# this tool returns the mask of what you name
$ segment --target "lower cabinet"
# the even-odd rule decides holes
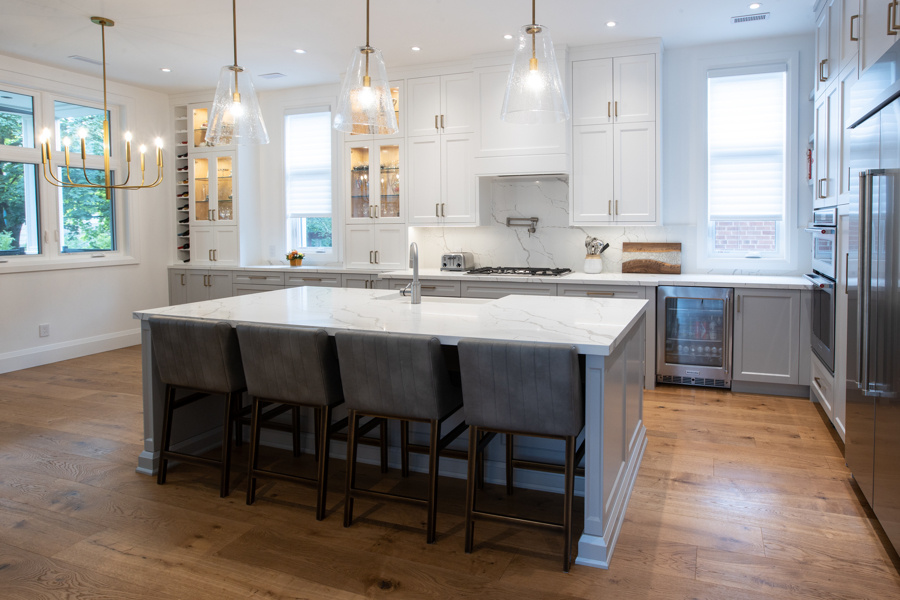
[[[460,297],[460,281],[437,279],[420,279],[421,289],[422,296]],[[391,279],[386,281],[388,282],[388,289],[395,290],[401,290],[411,283],[412,279]]]
[[[809,351],[808,328],[804,327],[801,317],[801,290],[760,289],[744,289],[736,288],[735,292],[733,340],[733,380],[738,381],[800,385],[801,359],[800,352],[802,331],[807,330],[807,338],[804,343],[804,360],[808,359]]]
[[[345,273],[341,275],[342,287],[348,288],[371,289],[388,289],[388,280],[380,280],[377,275],[366,273]]]
[[[232,296],[241,296],[270,291],[279,290],[283,289],[284,286],[280,285],[260,284],[254,284],[234,283],[232,287]]]
[[[168,271],[169,289],[169,305],[177,305],[187,303],[187,271],[184,269],[171,269]]]
[[[557,284],[537,283],[475,282],[462,281],[460,291],[462,297],[494,299],[513,294],[524,295],[557,296]]]
[[[378,268],[396,270],[407,268],[408,258],[407,243],[407,225],[403,224],[390,225],[386,224],[376,225],[347,225],[346,230],[346,252],[345,263],[348,268]]]
[[[340,273],[333,273],[311,272],[309,273],[286,273],[284,276],[284,287],[288,288],[293,287],[313,286],[318,287],[341,287],[342,283],[342,277]]]
[[[196,226],[191,228],[191,249],[192,263],[197,264],[237,265],[239,260],[238,253],[238,230],[236,226],[218,227],[208,227]]]
[[[186,274],[186,302],[193,302],[230,297],[233,290],[232,275],[231,271],[224,271],[200,269],[189,269]]]

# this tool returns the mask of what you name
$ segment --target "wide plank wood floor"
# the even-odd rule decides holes
[[[838,445],[816,406],[803,399],[760,396],[682,387],[664,387],[645,395],[644,413],[649,442],[609,571],[575,566],[569,575],[560,571],[559,534],[487,523],[477,525],[475,553],[463,553],[463,481],[442,478],[437,544],[424,543],[424,509],[404,504],[357,501],[357,521],[347,530],[341,525],[343,460],[333,460],[328,518],[315,522],[313,490],[285,483],[262,483],[255,505],[244,505],[243,452],[237,452],[234,493],[220,500],[214,471],[185,465],[174,468],[165,487],[134,470],[141,447],[140,347],[136,347],[0,375],[0,598],[222,599],[231,598],[486,598],[725,599],[900,599],[896,554],[885,547],[879,526],[859,501]],[[559,497],[522,490],[511,497],[524,510],[558,510]],[[424,483],[419,475],[402,482],[395,473],[389,483],[414,488]],[[489,486],[485,500],[506,500],[500,486]],[[361,479],[375,477],[374,471],[362,468]],[[306,455],[298,462],[307,469],[313,461]]]

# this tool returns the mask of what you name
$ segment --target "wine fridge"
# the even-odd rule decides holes
[[[731,311],[733,288],[716,288],[659,286],[657,294],[658,309],[657,316],[657,382],[725,388],[731,388],[732,334],[732,322]]]

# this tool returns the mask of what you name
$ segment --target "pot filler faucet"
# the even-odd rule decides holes
[[[419,280],[418,259],[418,251],[417,242],[410,243],[409,265],[413,270],[413,281],[406,286],[401,292],[402,296],[410,295],[411,299],[411,304],[421,304],[421,284]]]

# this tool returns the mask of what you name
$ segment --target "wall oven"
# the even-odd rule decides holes
[[[805,275],[813,284],[811,319],[811,339],[812,350],[830,372],[834,373],[835,317],[835,304],[836,300],[835,287],[837,252],[837,208],[816,209],[813,214],[813,221],[807,229],[813,236],[812,263],[813,273]]]

